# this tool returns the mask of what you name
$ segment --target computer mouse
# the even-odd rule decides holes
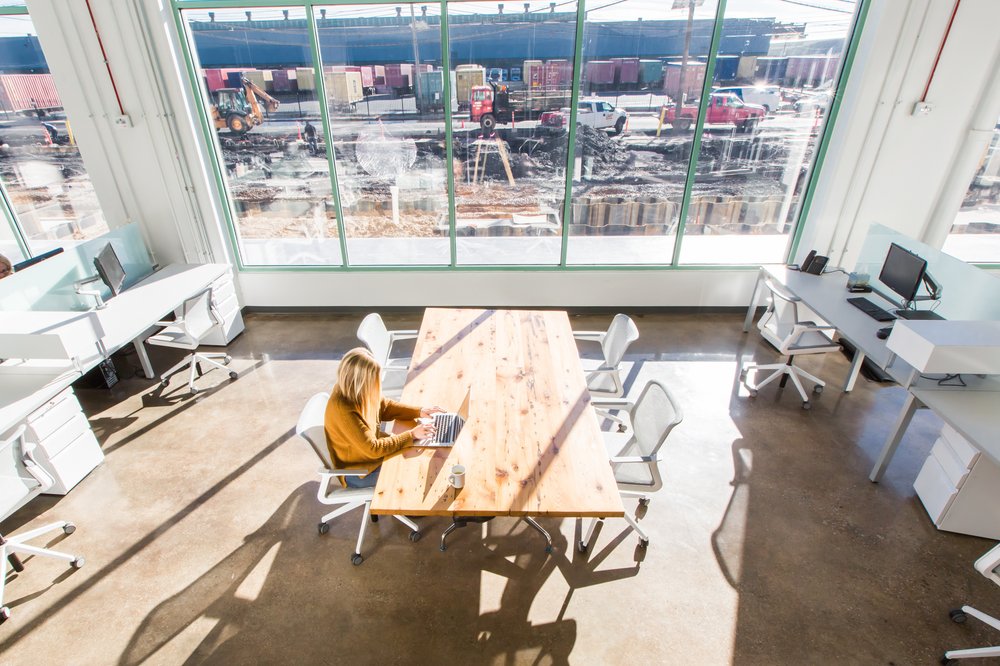
[[[876,334],[879,339],[886,339],[892,331],[892,326],[887,327],[879,328]]]

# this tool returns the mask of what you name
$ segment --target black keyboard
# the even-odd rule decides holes
[[[866,298],[862,297],[851,297],[846,301],[866,314],[876,320],[882,322],[892,321],[896,319],[894,315],[874,303]]]
[[[430,445],[448,445],[453,444],[465,422],[458,414],[452,413],[439,413],[434,415],[434,421],[435,435],[425,442]]]

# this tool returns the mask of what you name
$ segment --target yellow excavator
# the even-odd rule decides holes
[[[264,117],[259,100],[263,101],[265,110],[271,114],[278,109],[280,102],[269,95],[261,88],[246,78],[242,78],[242,88],[219,88],[213,94],[212,116],[217,131],[228,130],[236,134],[244,135],[252,128],[263,123]]]

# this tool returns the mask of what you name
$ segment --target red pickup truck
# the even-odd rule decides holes
[[[750,131],[764,118],[766,111],[763,106],[745,103],[733,93],[712,93],[705,117],[705,124],[732,124],[744,131]],[[695,122],[698,111],[698,105],[686,105],[682,108],[681,117],[676,119],[676,105],[671,104],[663,107],[662,115],[663,121],[682,131],[689,129]]]

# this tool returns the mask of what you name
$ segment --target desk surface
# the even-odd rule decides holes
[[[403,402],[424,406],[437,405],[456,412],[469,395],[469,418],[454,447],[434,449],[412,447],[384,461],[371,509],[376,514],[487,516],[623,516],[624,512],[587,386],[566,312],[535,311],[428,309],[425,313],[402,397]],[[456,493],[448,484],[448,476],[455,463],[467,467],[465,487]]]

